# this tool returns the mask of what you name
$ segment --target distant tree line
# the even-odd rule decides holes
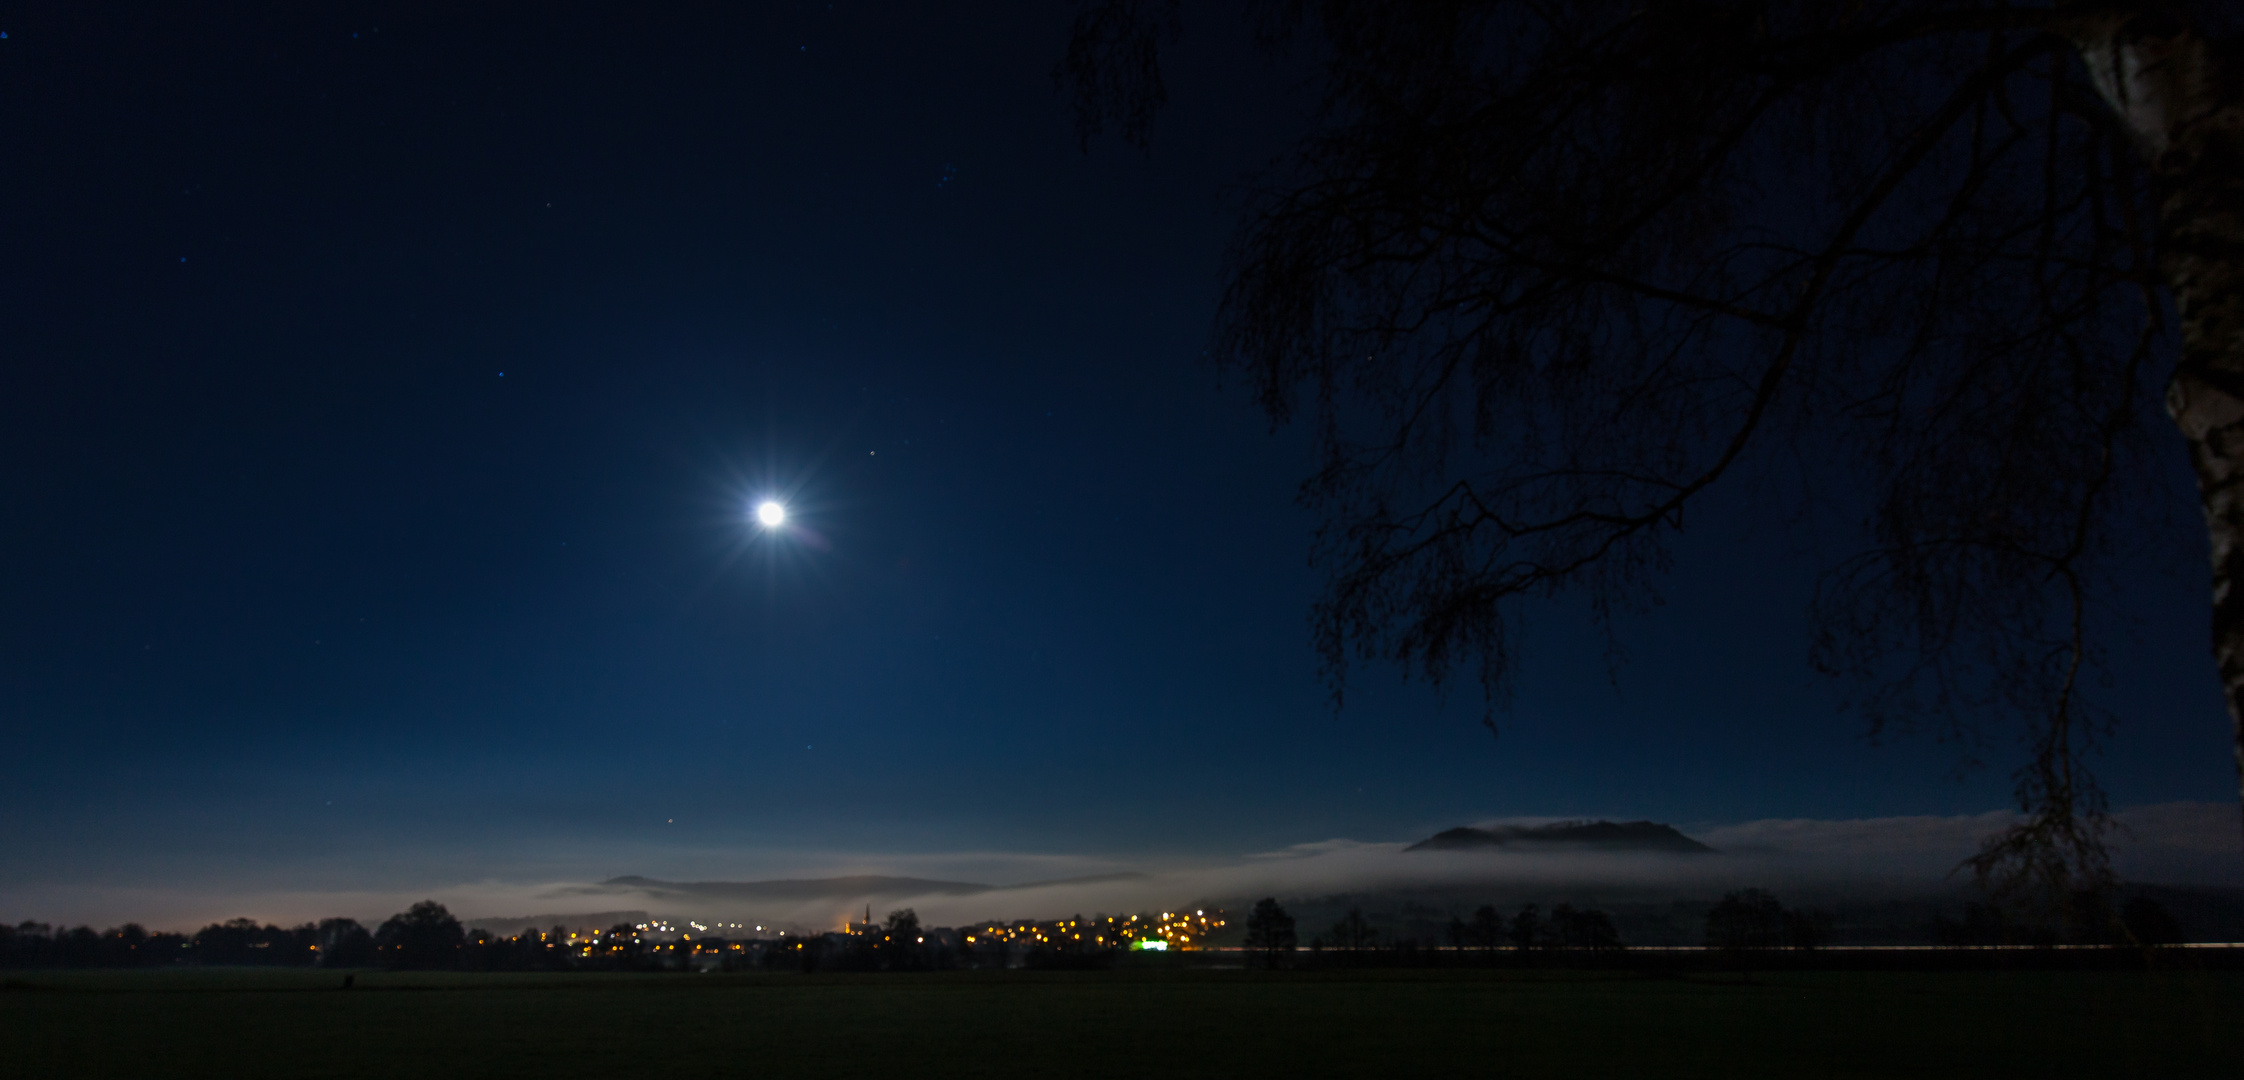
[[[981,922],[958,928],[923,926],[912,908],[891,912],[883,922],[852,923],[846,932],[737,939],[693,934],[662,935],[628,923],[601,930],[530,929],[508,936],[466,927],[441,904],[425,900],[369,929],[350,918],[332,918],[285,928],[244,918],[213,924],[191,934],[148,931],[136,923],[103,931],[30,922],[0,927],[0,969],[135,968],[189,964],[351,969],[510,971],[623,971],[742,970],[904,972],[981,968],[1090,969],[1114,966],[1131,947],[1167,933],[1198,944],[1222,913]],[[1619,952],[1625,946],[1611,916],[1599,909],[1526,904],[1508,916],[1490,904],[1451,920],[1437,938],[1396,933],[1355,907],[1304,944],[1295,919],[1273,898],[1263,898],[1250,911],[1242,944],[1256,967],[1523,965],[1552,954],[1593,955]],[[2086,890],[2073,894],[2059,919],[2021,915],[1987,903],[1968,904],[1959,918],[1939,917],[1927,930],[1934,943],[1960,949],[2010,945],[2158,946],[2185,940],[2179,922],[2156,901],[2139,895],[2117,904],[2108,893]],[[1835,920],[1822,910],[1788,908],[1766,889],[1732,891],[1704,914],[1704,945],[1741,958],[1765,950],[1813,951],[1831,942]]]
[[[1326,931],[1308,938],[1305,957],[1296,920],[1272,897],[1258,902],[1247,920],[1246,951],[1255,966],[1445,966],[1459,964],[1529,964],[1559,952],[1579,959],[1623,951],[1625,945],[1612,918],[1602,910],[1559,904],[1546,911],[1529,903],[1508,916],[1493,905],[1483,905],[1469,916],[1452,915],[1442,936],[1446,949],[1431,948],[1427,939],[1389,934],[1359,907],[1352,907]],[[2181,924],[2156,901],[2139,895],[2116,905],[2108,892],[2083,890],[2072,895],[2062,922],[2011,913],[1990,904],[1968,904],[1961,922],[1943,917],[1926,929],[1931,943],[1957,948],[2001,945],[2159,946],[2184,941]],[[1788,907],[1765,889],[1750,888],[1729,893],[1704,912],[1703,946],[1737,959],[1765,950],[1813,951],[1831,944],[1836,930],[1834,915],[1820,909]]]
[[[2070,894],[2060,911],[2024,913],[1991,903],[1967,903],[1960,918],[1941,917],[1933,922],[1932,933],[1938,944],[1960,948],[1980,948],[1998,946],[2051,946],[2061,944],[2092,946],[2155,946],[2177,944],[2186,940],[2180,922],[2162,905],[2149,897],[2137,896],[2116,905],[2108,894],[2099,890],[2079,890]]]
[[[439,903],[423,902],[389,919],[372,932],[353,919],[333,918],[286,928],[242,918],[211,924],[192,934],[147,931],[137,922],[98,932],[87,926],[64,928],[28,921],[12,926],[0,925],[0,968],[91,967],[118,968],[169,966],[181,964],[358,968],[384,966],[407,968],[452,966],[453,948],[464,942],[459,923]]]
[[[1453,917],[1446,933],[1452,947],[1488,952],[1508,948],[1517,952],[1565,949],[1610,950],[1622,948],[1620,937],[1609,915],[1600,909],[1578,909],[1563,903],[1553,907],[1546,918],[1535,904],[1526,904],[1507,920],[1492,905],[1479,907],[1469,921]]]
[[[1526,904],[1508,919],[1492,905],[1481,905],[1469,919],[1453,915],[1441,941],[1385,934],[1359,907],[1352,907],[1324,933],[1310,937],[1307,958],[1297,955],[1301,947],[1296,921],[1273,897],[1256,903],[1247,921],[1244,948],[1257,965],[1272,968],[1294,964],[1357,966],[1439,966],[1458,963],[1493,963],[1501,959],[1517,962],[1538,953],[1562,950],[1617,951],[1623,948],[1619,933],[1607,912],[1559,903],[1545,916],[1538,905]]]
[[[1705,945],[1731,952],[1758,949],[1788,948],[1810,951],[1829,943],[1833,922],[1831,915],[1822,911],[1786,909],[1771,893],[1757,887],[1730,893],[1706,913],[1704,927]]]
[[[1061,969],[1111,967],[1132,944],[1161,934],[1192,942],[1208,926],[1220,927],[1220,912],[1171,916],[1106,916],[1045,921],[987,922],[964,928],[925,928],[912,908],[892,912],[880,923],[851,924],[846,932],[731,939],[716,935],[658,934],[630,923],[602,930],[528,929],[509,936],[466,927],[441,904],[423,900],[370,930],[353,919],[337,918],[286,928],[238,918],[188,934],[148,932],[136,923],[98,933],[89,927],[59,928],[33,922],[0,927],[0,968],[129,968],[191,964],[353,969],[508,971],[610,971],[755,970],[901,972],[987,967]]]
[[[1961,918],[1938,916],[1927,929],[1931,943],[1952,948],[2082,946],[2147,947],[2176,944],[2185,940],[2179,921],[2154,899],[2137,895],[2117,905],[2108,890],[2084,889],[2072,892],[2054,913],[2040,905],[2009,909],[1991,901],[1965,904]],[[1766,890],[1756,888],[1729,893],[1705,915],[1704,944],[1730,953],[1774,949],[1812,950],[1828,944],[1833,932],[1833,916],[1818,910],[1788,909]]]

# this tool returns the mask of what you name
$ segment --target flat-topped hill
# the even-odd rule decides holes
[[[1445,830],[1404,850],[1482,850],[1487,849],[1542,850],[1570,848],[1604,851],[1630,851],[1705,854],[1716,850],[1689,837],[1669,825],[1647,821],[1618,823],[1600,820],[1563,822],[1541,825],[1504,825],[1481,828],[1463,827]]]

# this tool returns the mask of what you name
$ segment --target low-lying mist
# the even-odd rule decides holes
[[[1954,892],[1970,883],[1956,866],[2012,816],[1997,813],[1843,820],[1775,819],[1683,829],[1715,849],[1713,854],[1635,853],[1540,847],[1466,851],[1403,850],[1418,837],[1382,842],[1330,839],[1229,858],[1131,862],[1087,856],[990,852],[827,855],[796,875],[744,872],[727,880],[665,880],[652,865],[641,876],[573,881],[463,881],[437,887],[333,891],[167,887],[163,884],[0,887],[0,917],[101,925],[135,921],[157,928],[186,929],[237,915],[285,924],[339,915],[375,922],[419,899],[434,898],[471,922],[497,926],[530,918],[576,926],[586,919],[642,910],[662,918],[807,931],[834,928],[848,919],[910,906],[930,925],[1219,906],[1237,909],[1264,895],[1300,903],[1345,895],[1445,897],[1456,903],[1643,903],[1708,900],[1742,887],[1765,887],[1804,903],[1835,896],[1860,901]],[[2233,805],[2171,802],[2120,813],[2114,866],[2124,880],[2167,885],[2244,886],[2244,856]],[[742,867],[771,867],[770,853],[742,853]],[[1505,819],[1476,825],[1535,823],[1556,819]]]

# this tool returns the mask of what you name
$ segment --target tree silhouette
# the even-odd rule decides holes
[[[2074,890],[2067,898],[2062,911],[2065,937],[2073,944],[2088,945],[2109,945],[2121,940],[2124,934],[2120,913],[2112,907],[2110,894],[2097,888]]]
[[[1296,949],[1298,941],[1295,920],[1272,898],[1264,898],[1256,902],[1246,922],[1245,949],[1261,952],[1264,966],[1275,968]]]
[[[1994,905],[1974,902],[1966,905],[1963,919],[1959,921],[1942,916],[1935,920],[1932,928],[1935,939],[1939,944],[1954,947],[1984,947],[2011,943],[2012,930],[2001,909]]]
[[[908,908],[891,912],[887,917],[884,925],[878,929],[879,939],[874,950],[881,968],[892,971],[917,970],[924,967],[925,950],[920,939],[924,936],[915,910]]]
[[[1494,951],[1502,947],[1506,939],[1505,921],[1499,912],[1491,905],[1483,905],[1475,911],[1469,926],[1475,946],[1486,951],[1492,956]]]
[[[461,923],[442,905],[432,900],[424,900],[384,921],[374,934],[379,956],[387,967],[405,969],[446,969],[458,965],[465,942],[465,933]]]
[[[143,966],[152,962],[150,943],[152,936],[138,923],[128,923],[103,935],[103,942],[106,946],[105,962],[108,966],[125,967]]]
[[[1523,954],[1543,943],[1546,929],[1536,904],[1525,904],[1510,921],[1505,934],[1515,950]]]
[[[1721,902],[1709,910],[1705,919],[1705,944],[1734,954],[1753,949],[1777,948],[1787,944],[1787,914],[1781,903],[1771,894],[1757,887],[1727,894]]]
[[[2185,0],[2004,6],[1946,0],[1638,2],[1300,0],[1259,6],[1264,41],[1305,49],[1322,67],[1318,124],[1268,176],[1235,241],[1211,354],[1246,378],[1274,423],[1307,415],[1322,455],[1302,497],[1325,514],[1316,556],[1330,575],[1313,623],[1337,704],[1348,664],[1383,659],[1441,683],[1462,663],[1477,668],[1494,716],[1516,666],[1521,601],[1569,589],[1584,592],[1598,620],[1648,604],[1690,509],[1742,475],[1798,518],[1856,516],[1863,547],[1829,568],[1814,601],[1816,670],[1848,678],[1871,730],[1921,725],[1971,745],[2000,722],[2023,724],[2029,752],[2015,779],[2024,822],[1992,838],[1970,863],[1986,882],[2051,894],[2106,878],[2106,799],[2081,759],[2112,717],[2086,694],[2100,663],[2096,629],[2130,525],[2164,509],[2143,504],[2159,387],[2195,466],[2213,553],[2213,642],[2244,769],[2244,411],[2244,74],[2229,7]],[[1085,138],[1111,120],[1138,143],[1163,100],[1158,50],[1178,32],[1175,2],[1108,0],[1085,11],[1055,79],[1072,94]]]
[[[1573,949],[1606,950],[1619,949],[1621,945],[1617,929],[1606,912],[1596,909],[1577,910],[1568,904],[1559,904],[1550,913],[1548,936],[1559,948]]]
[[[58,936],[59,950],[65,967],[92,967],[98,963],[101,955],[101,936],[89,927],[81,925]]]
[[[204,964],[274,966],[308,966],[318,961],[318,929],[310,924],[289,929],[269,924],[262,925],[252,919],[237,918],[203,927],[192,939],[192,954],[195,962]],[[85,929],[86,940],[91,940],[92,930]],[[77,931],[71,931],[73,942],[78,939]]]
[[[372,935],[355,920],[346,918],[329,918],[318,923],[315,931],[321,966],[335,968],[351,968],[372,966],[376,959],[376,945]]]
[[[1361,952],[1375,947],[1379,931],[1364,918],[1360,908],[1352,908],[1330,928],[1328,942],[1333,948],[1349,950],[1351,964],[1359,961]]]
[[[2147,946],[2178,944],[2185,940],[2180,924],[2163,906],[2147,897],[2135,897],[2125,902],[2120,915],[2121,923],[2133,944]]]
[[[1829,943],[1833,927],[1833,917],[1826,911],[1805,909],[1795,909],[1784,912],[1785,943],[1795,950],[1808,951],[1818,949]]]

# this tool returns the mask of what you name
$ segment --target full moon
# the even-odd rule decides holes
[[[786,515],[786,509],[776,501],[765,501],[757,506],[755,513],[757,520],[766,527],[776,527],[784,522]]]

